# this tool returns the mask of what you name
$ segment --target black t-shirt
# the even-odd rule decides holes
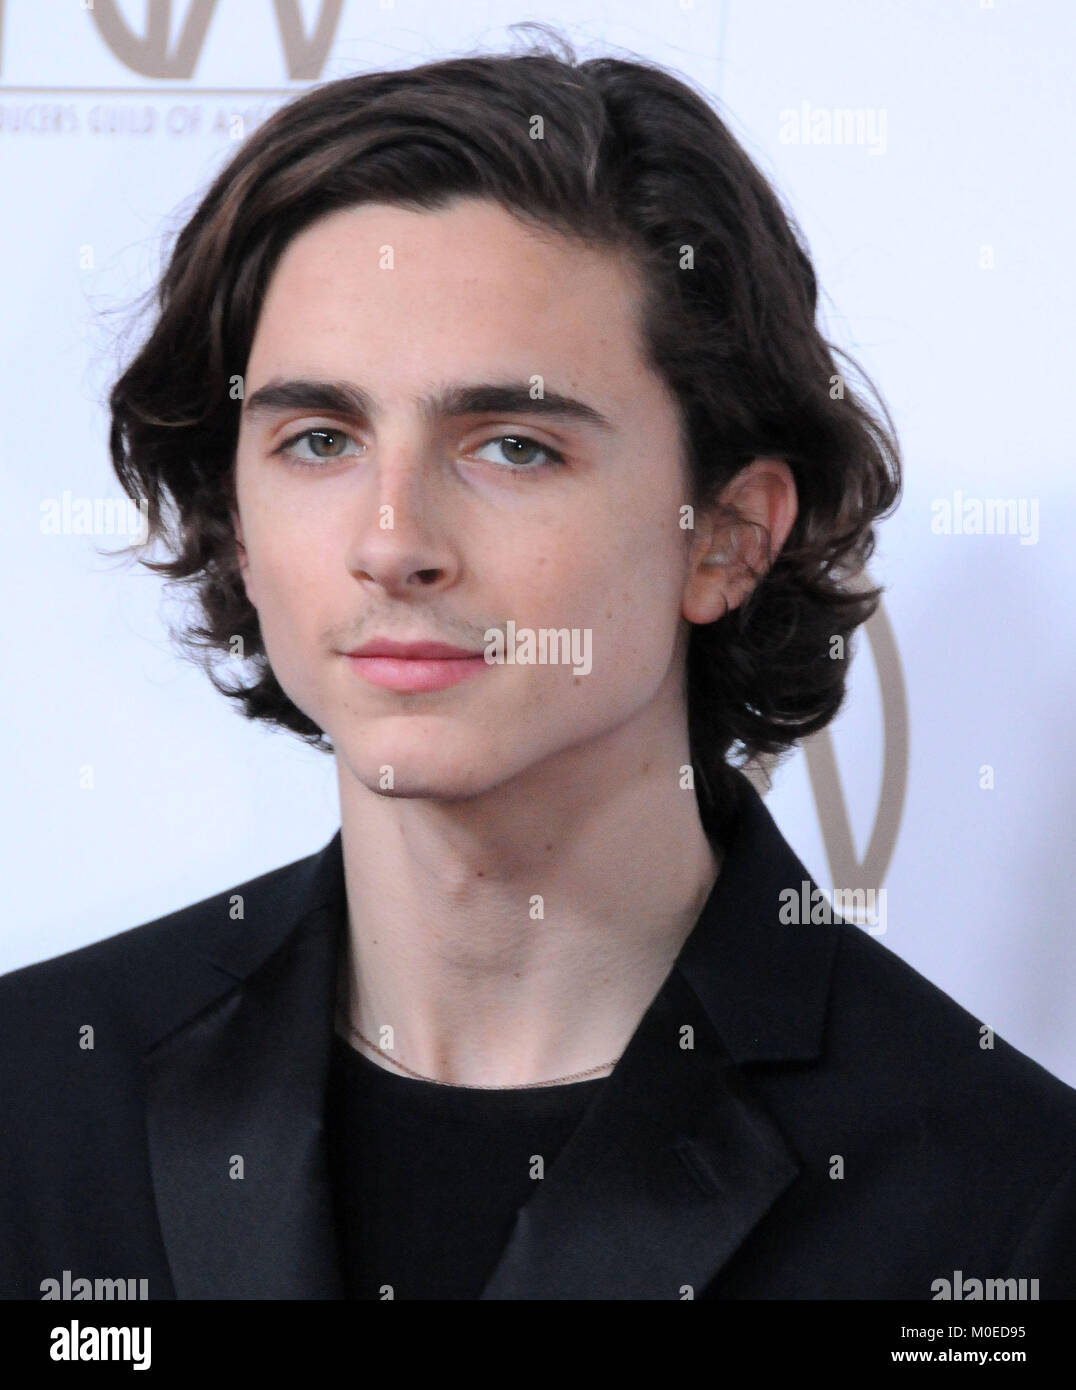
[[[387,1070],[334,1036],[327,1117],[332,1182],[342,1243],[344,1279],[349,1298],[382,1300],[386,1284],[396,1299],[476,1299],[498,1262],[520,1208],[537,1189],[538,1155],[545,1175],[607,1077],[528,1089],[486,1089],[437,1084]]]

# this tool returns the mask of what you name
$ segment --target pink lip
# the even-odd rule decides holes
[[[399,642],[388,639],[374,639],[362,646],[351,651],[348,655],[354,657],[389,657],[409,659],[423,659],[469,658],[482,655],[471,650],[434,642],[417,642],[409,643]]]
[[[361,676],[372,684],[399,692],[423,692],[444,689],[477,674],[487,666],[483,653],[475,653],[437,643],[401,643],[384,640],[375,640],[347,654],[348,661]]]

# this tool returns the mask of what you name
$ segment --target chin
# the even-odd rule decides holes
[[[365,738],[352,727],[340,738],[333,737],[336,758],[348,768],[355,779],[376,795],[388,798],[424,799],[450,801],[471,798],[489,790],[504,779],[491,774],[488,747],[473,746],[453,748],[444,737],[423,739]],[[392,769],[392,786],[384,785],[386,767]]]
[[[491,790],[488,774],[477,775],[474,769],[460,770],[433,768],[429,766],[412,768],[402,764],[389,762],[394,770],[394,783],[392,787],[382,787],[379,767],[369,769],[369,774],[360,778],[369,790],[379,796],[394,799],[417,799],[448,802],[467,800]]]

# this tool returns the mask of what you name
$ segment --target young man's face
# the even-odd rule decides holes
[[[633,283],[617,258],[533,233],[493,202],[468,198],[436,213],[369,204],[325,217],[292,240],[271,279],[248,364],[236,464],[244,576],[274,673],[289,697],[332,738],[338,758],[370,789],[435,798],[470,797],[524,774],[555,779],[604,757],[642,766],[653,730],[682,715],[681,677],[688,629],[682,612],[693,534],[680,528],[680,507],[689,500],[674,397],[642,360]],[[348,385],[365,397],[365,413],[302,403],[254,410],[262,387],[297,380]],[[395,662],[346,655],[377,639],[448,644],[479,656],[469,663]],[[575,629],[574,652],[552,647],[547,664],[520,660],[525,630]],[[488,630],[506,634],[515,625],[517,661],[485,662]],[[519,398],[507,404],[444,397],[486,386],[511,389]],[[557,395],[583,404],[585,418],[548,409]]]

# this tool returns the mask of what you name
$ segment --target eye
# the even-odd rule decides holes
[[[494,448],[499,451],[501,457],[486,459],[506,471],[518,473],[533,473],[549,468],[554,468],[564,464],[564,458],[561,453],[527,436],[507,434],[490,440],[475,451],[474,457],[481,457],[480,450]],[[535,452],[546,457],[543,461],[534,462]]]
[[[507,472],[520,473],[532,473],[564,465],[564,456],[558,451],[527,436],[508,434],[491,439],[480,446],[473,456],[481,459],[481,449],[497,448],[501,457],[485,459]],[[315,467],[349,456],[342,447],[352,438],[345,431],[326,427],[315,427],[300,432],[286,440],[273,451],[273,455],[282,455],[299,466]],[[290,453],[297,444],[308,441],[309,454]]]
[[[334,447],[352,438],[342,430],[323,427],[318,427],[305,430],[286,440],[273,451],[273,455],[283,455],[300,466],[316,466],[320,463],[327,463],[348,456]],[[313,450],[312,456],[288,453],[293,446],[308,439]],[[328,448],[327,452],[319,452],[321,444],[326,444]],[[313,448],[316,440],[318,448]]]

